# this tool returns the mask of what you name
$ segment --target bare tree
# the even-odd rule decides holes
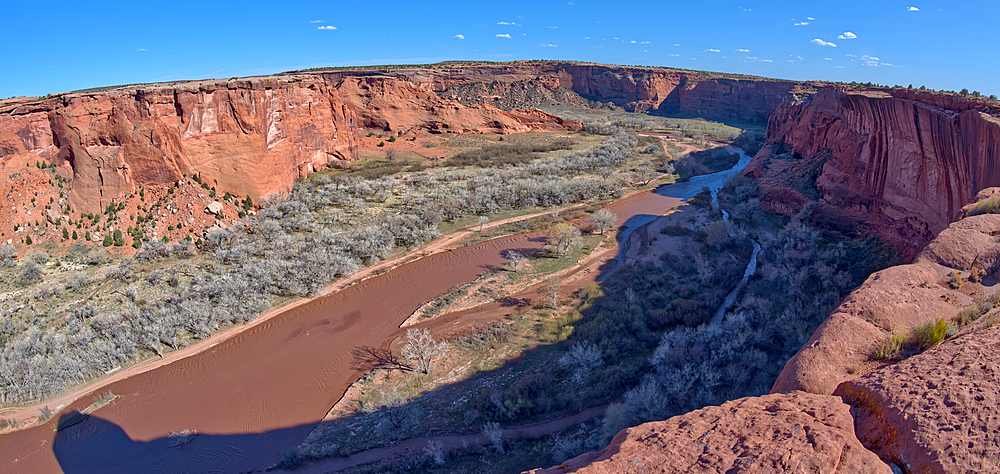
[[[556,308],[558,305],[558,300],[561,290],[560,284],[558,280],[554,278],[550,278],[545,281],[542,284],[539,288],[540,293],[547,298],[546,305],[551,308]]]
[[[0,267],[15,267],[16,250],[13,246],[4,244],[5,245],[0,245]]]
[[[583,382],[593,369],[600,367],[603,363],[600,349],[595,345],[586,341],[582,341],[573,345],[567,353],[562,356],[559,360],[560,365],[573,370],[573,382],[578,383]]]
[[[616,214],[605,208],[597,211],[589,218],[587,220],[588,223],[592,224],[594,229],[598,231],[599,234],[603,235],[604,231],[614,228],[618,218]]]
[[[487,436],[491,441],[495,450],[499,453],[504,453],[503,436],[503,431],[497,422],[487,422],[483,428],[483,434]]]
[[[548,238],[548,242],[552,247],[557,256],[565,256],[572,248],[582,246],[581,234],[579,230],[571,225],[566,223],[560,223],[552,227],[549,231]]]
[[[656,173],[652,165],[649,161],[644,161],[637,167],[636,172],[636,176],[639,181],[641,181],[643,186],[647,185],[654,178]]]
[[[506,255],[507,259],[511,262],[513,266],[514,272],[517,272],[519,264],[523,261],[525,257],[517,251],[513,250],[507,250]]]
[[[406,359],[414,361],[414,370],[425,374],[429,373],[430,365],[434,358],[444,353],[448,346],[446,342],[440,342],[433,340],[428,329],[408,329],[406,335],[405,344],[400,354]]]
[[[480,225],[479,229],[480,233],[483,229],[483,227],[489,220],[490,219],[486,216],[479,216],[478,220]]]
[[[387,349],[380,349],[369,346],[359,346],[352,349],[352,362],[351,369],[355,370],[368,371],[379,369],[406,371],[414,371],[413,366],[407,363]]]

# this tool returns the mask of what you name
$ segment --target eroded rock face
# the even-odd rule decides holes
[[[783,103],[769,119],[768,140],[771,145],[756,156],[743,174],[761,179],[761,204],[770,210],[791,214],[800,212],[807,201],[819,201],[815,215],[827,221],[814,223],[846,235],[876,235],[900,248],[907,259],[913,259],[930,240],[961,215],[961,209],[983,188],[1000,185],[1000,120],[982,112],[973,103],[946,99],[952,96],[914,93],[902,94],[848,92],[826,87],[810,100]],[[789,183],[769,169],[775,156],[779,157],[777,165],[789,167],[800,166],[810,171],[811,190]]]
[[[848,406],[838,397],[794,393],[745,398],[706,408],[658,422],[648,423],[619,432],[608,447],[598,453],[588,453],[551,468],[531,471],[536,474],[579,473],[766,473],[784,472],[805,473],[870,473],[891,474],[890,468],[862,446],[854,434],[854,426]]]
[[[1000,401],[1000,325],[996,325],[1000,310],[995,310],[957,336],[928,351],[887,368],[841,384],[835,392],[854,407],[855,427],[859,439],[869,448],[885,459],[890,459],[914,473],[971,473],[1000,472],[1000,414],[996,409]]]
[[[69,205],[83,212],[98,212],[120,194],[148,184],[169,185],[186,174],[200,174],[208,185],[257,199],[290,189],[292,181],[331,159],[351,159],[357,155],[356,129],[358,117],[344,106],[335,88],[318,77],[286,77],[225,81],[209,81],[115,89],[107,92],[68,94],[37,103],[18,106],[0,112],[0,143],[4,149],[1,166],[43,158],[55,163],[61,175],[69,177]]]

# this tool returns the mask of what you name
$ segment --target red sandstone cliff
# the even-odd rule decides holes
[[[827,87],[810,100],[783,103],[768,122],[768,146],[757,155],[743,174],[760,179],[763,207],[788,214],[796,214],[819,193],[812,223],[849,235],[877,235],[900,248],[907,259],[912,259],[919,250],[960,215],[960,211],[982,188],[1000,185],[1000,120],[977,110],[973,105],[938,94],[898,93],[899,98],[881,92],[853,93]],[[804,177],[805,183],[793,183],[795,177]]]

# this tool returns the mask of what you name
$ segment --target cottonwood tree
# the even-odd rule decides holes
[[[513,271],[517,273],[519,264],[523,261],[525,257],[517,251],[513,250],[508,250],[506,253],[506,258],[510,261],[513,266]]]
[[[478,220],[479,222],[479,229],[480,233],[483,229],[483,227],[489,220],[490,219],[486,216],[479,216]]]
[[[539,292],[547,298],[546,305],[551,308],[556,308],[558,305],[558,299],[561,289],[559,281],[554,278],[550,278],[545,281],[542,284],[539,288]]]
[[[408,329],[405,340],[405,344],[400,354],[406,359],[413,361],[414,370],[421,373],[428,374],[433,359],[444,353],[449,345],[445,342],[440,342],[433,340],[428,329]]]
[[[616,214],[605,208],[606,209],[601,209],[596,212],[590,217],[587,220],[600,235],[603,235],[604,231],[612,229],[617,221],[618,218]]]
[[[639,181],[641,181],[643,186],[647,185],[655,176],[655,171],[652,165],[649,161],[644,161],[637,167],[636,172],[636,176]]]
[[[572,380],[576,383],[582,383],[593,369],[600,367],[603,363],[600,351],[596,345],[586,341],[582,341],[573,345],[568,352],[559,359],[559,363],[564,367],[573,370]]]
[[[557,256],[565,256],[572,249],[582,245],[581,234],[579,230],[571,225],[566,223],[555,224],[549,231],[548,236],[548,241]]]

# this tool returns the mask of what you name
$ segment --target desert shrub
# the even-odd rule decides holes
[[[976,203],[966,214],[966,217],[987,214],[996,214],[1000,213],[1000,197],[994,197],[992,198],[986,199]]]
[[[932,348],[942,342],[948,330],[948,322],[943,319],[940,319],[933,323],[928,323],[914,327],[914,339],[918,349],[922,351]]]
[[[26,260],[20,264],[17,276],[17,284],[21,286],[27,286],[39,282],[43,280],[43,273],[41,267],[32,260]]]
[[[12,267],[16,266],[16,249],[10,245],[4,244],[0,246],[0,267]]]
[[[872,355],[872,358],[876,360],[892,360],[898,358],[903,347],[906,342],[905,336],[901,334],[893,334],[893,335],[877,343]]]
[[[448,159],[448,164],[455,166],[466,166],[499,167],[510,164],[521,164],[530,162],[537,157],[536,153],[548,152],[558,150],[569,150],[574,143],[567,139],[558,139],[548,144],[504,144],[488,145],[477,150],[466,151],[455,155]]]

